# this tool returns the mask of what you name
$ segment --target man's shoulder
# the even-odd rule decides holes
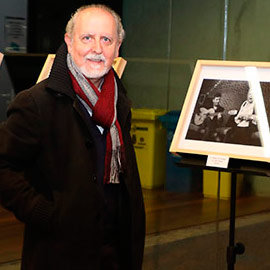
[[[27,89],[25,89],[21,91],[18,93],[17,94],[14,99],[15,101],[20,99],[29,98],[31,95],[32,97],[40,95],[44,91],[46,83],[47,82],[43,81]]]
[[[48,79],[46,79],[34,85],[31,88],[24,90],[17,94],[17,95],[14,100],[30,99],[39,106],[40,105],[44,104],[45,107],[47,103],[48,105],[49,103],[49,101],[53,99],[53,91],[49,91],[51,90],[47,87],[48,81]]]

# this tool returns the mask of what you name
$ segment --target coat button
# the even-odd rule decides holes
[[[98,176],[94,175],[92,177],[93,182],[96,183],[97,181],[97,177]]]

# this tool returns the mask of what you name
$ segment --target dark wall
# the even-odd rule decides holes
[[[113,9],[121,16],[122,14],[122,0],[102,0],[98,1],[77,0],[70,1],[68,0],[64,2],[55,0],[28,0],[28,47],[27,49],[28,53],[55,53],[57,49],[62,42],[65,31],[65,26],[71,15],[76,9],[83,5],[95,3],[99,3],[108,5]]]

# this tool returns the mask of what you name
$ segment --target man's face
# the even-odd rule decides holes
[[[221,98],[219,97],[215,97],[213,100],[213,105],[215,106],[219,105],[220,101]]]
[[[113,16],[109,13],[101,9],[95,8],[90,8],[80,12],[77,17],[72,37],[67,34],[65,36],[65,41],[67,45],[69,53],[70,53],[73,60],[77,66],[85,76],[91,79],[101,79],[110,69],[113,63],[114,58],[118,56],[119,48],[121,44],[118,39],[116,22]]]

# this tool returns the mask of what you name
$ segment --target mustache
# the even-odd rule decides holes
[[[86,60],[97,61],[101,61],[105,62],[106,59],[105,58],[103,54],[90,54],[86,56],[85,57]]]

